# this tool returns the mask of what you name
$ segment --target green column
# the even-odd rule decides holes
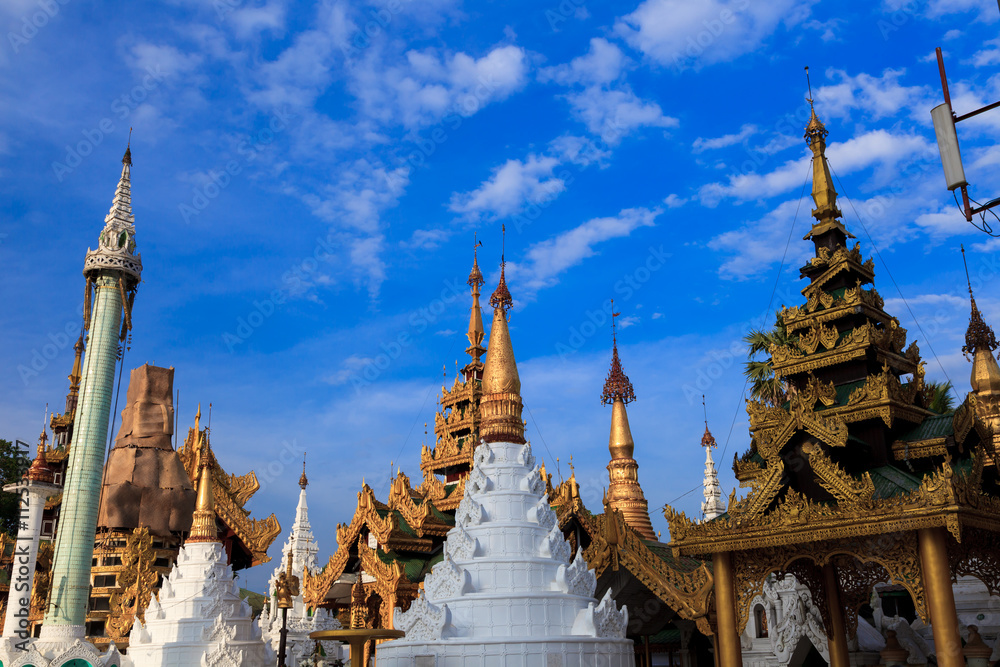
[[[101,481],[106,448],[123,307],[117,270],[101,270],[96,277],[90,331],[82,377],[80,397],[75,416],[73,436],[58,525],[51,582],[52,588],[43,627],[44,634],[47,638],[82,636],[90,589],[90,577],[99,505]]]

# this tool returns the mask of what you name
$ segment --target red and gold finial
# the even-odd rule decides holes
[[[504,255],[505,245],[505,226],[502,226],[502,231],[504,238],[501,259],[501,276],[497,287],[491,296],[490,301],[490,305],[495,309],[500,309],[505,312],[512,307],[512,298],[505,280],[505,259]]]
[[[717,448],[717,443],[710,431],[707,422],[707,408],[705,402],[705,395],[702,396],[703,402],[703,408],[705,423],[705,432],[701,441],[701,446],[707,448]]]
[[[25,473],[23,478],[30,481],[49,483],[54,482],[54,473],[45,460],[45,455],[47,436],[45,425],[48,418],[48,405],[46,405],[45,417],[43,420],[43,427],[40,435],[35,458],[30,467]]]
[[[308,479],[306,475],[306,454],[304,451],[303,456],[303,468],[302,473],[299,480],[299,484],[300,488],[304,490],[308,484]]]
[[[483,276],[478,266],[477,248],[482,246],[482,243],[478,241],[477,237],[474,232],[474,263],[467,282],[468,285],[473,288],[474,294],[478,297],[479,291],[479,287],[485,283]]]
[[[624,372],[617,350],[616,325],[616,318],[620,316],[620,312],[613,312],[613,299],[612,302],[613,340],[613,354],[610,368],[601,397],[602,405],[609,405],[620,399],[625,405],[635,400],[633,387],[628,377]]]

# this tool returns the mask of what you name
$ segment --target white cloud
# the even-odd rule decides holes
[[[720,265],[719,272],[721,277],[731,279],[746,279],[757,275],[782,258],[789,238],[789,230],[798,208],[799,217],[796,224],[805,229],[809,224],[808,213],[809,202],[808,198],[800,205],[796,199],[783,202],[760,219],[723,233],[709,241],[708,248],[731,256]],[[807,249],[792,233],[790,250],[793,256],[786,259],[786,268],[793,257],[805,254]]]
[[[707,139],[699,137],[693,142],[692,149],[694,153],[700,153],[705,151],[728,147],[742,142],[758,132],[758,128],[751,124],[744,124],[741,128],[740,132],[735,134],[729,134],[714,138]]]
[[[446,230],[440,229],[419,229],[414,231],[409,241],[401,241],[400,245],[405,248],[417,250],[418,249],[432,249],[438,247],[442,241],[448,238],[449,234]]]
[[[605,143],[613,146],[620,142],[621,138],[636,129],[643,127],[656,127],[669,128],[678,127],[678,119],[664,115],[658,103],[641,100],[629,88],[609,90],[599,86],[591,86],[580,92],[572,93],[568,96],[574,115],[585,124],[592,133],[599,136]]]
[[[544,82],[550,81],[566,86],[574,84],[592,85],[609,84],[620,77],[627,60],[621,50],[615,45],[602,38],[592,38],[590,42],[590,51],[583,56],[577,57],[567,64],[544,68],[539,73],[539,79]]]
[[[142,73],[151,72],[170,78],[186,75],[195,70],[204,59],[200,54],[192,53],[183,53],[176,47],[169,45],[159,45],[143,42],[131,47],[131,66]]]
[[[577,227],[561,233],[554,237],[532,245],[525,254],[525,261],[517,263],[507,263],[507,274],[511,282],[519,285],[523,298],[531,298],[539,290],[557,283],[559,275],[596,253],[595,246],[607,240],[629,236],[633,231],[641,227],[653,226],[657,217],[663,212],[659,209],[632,208],[623,210],[616,216],[590,219]]]
[[[620,329],[626,329],[630,327],[638,324],[641,320],[638,316],[626,316],[617,318],[617,324]]]
[[[751,0],[702,0],[696,3],[685,0],[644,0],[636,10],[619,20],[614,29],[632,46],[661,64],[673,65],[676,69],[730,61],[757,50],[763,42],[781,26],[792,27],[801,23],[809,17],[812,5],[818,0],[773,0],[766,2]]]
[[[407,51],[404,64],[385,66],[379,49],[373,46],[368,49],[363,60],[353,66],[351,88],[359,100],[364,114],[386,124],[399,124],[409,129],[417,129],[437,122],[451,112],[467,118],[490,104],[504,99],[527,83],[528,63],[525,51],[516,45],[498,46],[479,59],[464,53],[446,53],[442,55],[431,49]]]
[[[610,157],[611,151],[606,147],[601,147],[590,138],[571,135],[564,135],[552,141],[549,145],[551,152],[563,162],[569,162],[584,168],[594,163],[603,164],[606,159]]]
[[[931,157],[938,149],[923,136],[907,134],[893,134],[885,130],[875,130],[852,138],[845,142],[829,144],[826,153],[834,172],[843,175],[874,166],[890,168],[905,160],[917,157]],[[702,203],[707,206],[715,206],[721,199],[728,198],[743,201],[762,199],[778,195],[800,187],[809,173],[810,157],[805,157],[786,162],[772,171],[763,174],[751,173],[730,175],[726,183],[711,183],[701,187],[699,193]]]
[[[495,219],[509,216],[523,209],[526,205],[549,200],[557,196],[565,189],[565,181],[552,173],[559,163],[555,157],[531,155],[524,161],[512,159],[493,171],[493,175],[472,192],[452,194],[449,210],[464,215],[471,219]]]
[[[333,385],[340,385],[345,384],[358,374],[359,371],[375,361],[371,358],[354,354],[344,359],[339,370],[332,374],[324,378],[324,381]]]
[[[678,208],[690,201],[686,198],[682,198],[676,194],[672,193],[665,198],[662,202],[669,208]]]
[[[894,116],[902,112],[929,123],[929,110],[933,105],[934,93],[929,86],[904,86],[899,82],[906,72],[902,69],[885,69],[879,77],[864,73],[852,77],[842,70],[829,69],[826,76],[838,82],[818,88],[815,97],[822,118],[848,118],[852,112],[861,111],[865,117],[875,119]]]
[[[332,70],[354,25],[341,4],[321,5],[317,18],[317,27],[300,33],[292,40],[292,44],[273,60],[264,62],[254,67],[256,89],[249,94],[250,101],[267,108],[287,107],[311,107],[315,101],[333,81]]]
[[[242,39],[248,39],[258,36],[261,32],[270,31],[280,33],[284,30],[286,14],[286,8],[282,0],[275,0],[259,6],[236,7],[232,12],[225,16],[225,20],[232,23],[237,36]]]

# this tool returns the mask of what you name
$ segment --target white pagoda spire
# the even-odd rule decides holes
[[[725,513],[726,509],[721,499],[722,493],[712,455],[712,450],[717,444],[709,429],[707,422],[707,412],[706,410],[705,427],[705,432],[702,438],[701,445],[706,449],[706,457],[704,483],[704,500],[701,506],[704,521],[709,521]],[[703,408],[704,406],[704,395],[703,397]]]
[[[265,641],[277,652],[280,641],[281,617],[275,593],[279,575],[287,570],[289,557],[291,560],[291,572],[303,582],[306,570],[313,574],[318,572],[317,556],[319,549],[314,537],[308,517],[306,490],[308,483],[303,460],[303,471],[299,481],[300,491],[295,520],[288,538],[283,547],[281,562],[273,572],[268,584],[268,600],[257,622]],[[304,663],[308,664],[315,649],[315,641],[308,638],[313,631],[339,629],[341,625],[328,609],[316,609],[310,616],[305,604],[304,595],[301,591],[293,600],[293,607],[288,610],[288,623],[286,667],[298,667]],[[323,647],[328,659],[336,659],[340,653],[339,642],[323,641]]]

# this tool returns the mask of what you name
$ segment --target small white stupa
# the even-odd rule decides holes
[[[443,558],[425,578],[422,592],[405,613],[396,608],[393,627],[406,632],[406,637],[381,644],[376,655],[380,667],[634,667],[633,641],[624,638],[628,619],[626,608],[618,609],[608,592],[599,603],[594,597],[596,578],[579,551],[572,560],[571,547],[561,532],[546,495],[544,481],[524,436],[520,385],[505,315],[512,302],[501,268],[500,284],[490,300],[495,310],[483,380],[481,437],[453,529],[448,532]]]
[[[276,653],[280,645],[281,611],[277,605],[276,586],[279,575],[287,570],[291,558],[291,572],[303,582],[306,569],[313,574],[318,574],[317,554],[319,549],[312,532],[308,517],[306,490],[308,482],[303,461],[303,471],[299,481],[300,491],[295,520],[288,538],[283,547],[281,563],[276,567],[269,581],[269,600],[257,622],[265,640]],[[304,600],[304,595],[301,591],[299,595],[293,596],[293,606],[287,613],[286,667],[303,667],[314,662],[311,658],[315,652],[316,642],[308,637],[313,631],[340,629],[341,624],[328,609],[316,609],[309,615]],[[323,641],[325,662],[332,664],[334,660],[341,658],[341,643],[333,641]]]
[[[250,606],[239,596],[239,589],[218,536],[207,439],[198,429],[199,409],[195,431],[200,434],[198,495],[191,533],[180,550],[176,564],[145,612],[145,624],[137,620],[130,633],[127,659],[136,667],[271,667],[277,661],[252,619]]]

